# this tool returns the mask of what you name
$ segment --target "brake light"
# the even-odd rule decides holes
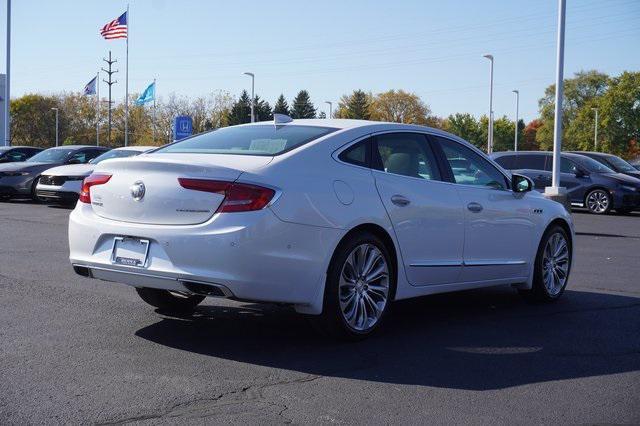
[[[225,197],[223,201],[216,212],[242,212],[260,210],[267,206],[274,196],[276,192],[272,189],[255,185],[203,179],[178,178],[179,183],[183,188],[193,190],[220,194]]]
[[[84,179],[81,191],[79,197],[80,202],[91,204],[90,188],[93,186],[100,185],[107,183],[113,175],[105,174],[92,174]]]

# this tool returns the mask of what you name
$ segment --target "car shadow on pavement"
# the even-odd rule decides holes
[[[399,384],[409,384],[469,390],[490,390],[541,382],[603,375],[640,370],[640,298],[569,290],[559,302],[548,305],[527,304],[512,288],[495,288],[433,296],[395,303],[393,314],[380,332],[368,340],[354,343],[338,342],[319,337],[304,319],[287,308],[261,305],[242,305],[230,307],[202,306],[189,318],[164,317],[158,322],[136,331],[137,336],[168,347],[235,361],[317,375]]]

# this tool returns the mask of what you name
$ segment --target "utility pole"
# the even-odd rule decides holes
[[[7,0],[7,4],[6,17],[7,21],[6,32],[6,68],[5,89],[4,98],[5,96],[4,112],[3,110],[5,128],[4,130],[5,134],[0,136],[3,140],[1,145],[10,146],[10,88],[11,66],[11,0]]]
[[[594,150],[597,151],[598,147],[598,108],[591,108],[594,112],[595,110],[595,116],[594,135]]]
[[[515,125],[514,146],[514,151],[518,152],[518,135],[519,131],[518,127],[519,117],[519,91],[517,90],[512,90],[513,94],[514,92],[516,96],[516,106],[515,121]]]
[[[109,51],[109,59],[103,58],[103,61],[108,64],[108,69],[101,68],[108,76],[108,80],[103,80],[108,86],[108,145],[111,146],[112,115],[112,85],[118,82],[113,80],[112,79],[112,74],[117,73],[119,70],[112,70],[112,64],[118,62],[114,58],[112,61],[111,51]]]
[[[333,103],[330,101],[325,101],[325,103],[329,105],[329,117],[328,117],[329,119],[333,118],[332,105]]]
[[[58,147],[59,145],[59,108],[51,108],[51,110],[55,111],[56,122],[55,127],[55,146]]]
[[[490,88],[489,111],[488,138],[487,153],[490,154],[493,152],[493,132],[494,128],[493,121],[493,96],[494,62],[494,56],[490,54],[486,54],[482,56],[486,58],[490,61]]]
[[[255,113],[254,109],[255,99],[255,77],[254,73],[248,72],[244,72],[243,74],[251,77],[252,82],[251,91],[251,101],[250,105],[251,111],[251,123],[255,123]]]

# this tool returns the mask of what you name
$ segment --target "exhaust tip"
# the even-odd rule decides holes
[[[207,296],[216,297],[229,297],[233,294],[225,287],[221,285],[215,284],[207,284],[198,282],[188,281],[181,281],[182,284],[190,291],[196,294]]]
[[[74,265],[73,268],[76,274],[80,275],[81,276],[91,278],[91,272],[89,268],[81,266]]]

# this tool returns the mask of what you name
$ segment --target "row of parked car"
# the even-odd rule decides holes
[[[156,147],[138,146],[111,149],[103,147],[77,145],[44,149],[32,147],[0,147],[0,198],[25,196],[41,201],[70,204],[77,201],[84,178],[90,175],[96,164],[107,159],[127,157],[140,154]],[[561,186],[566,187],[572,206],[585,208],[595,214],[607,214],[613,210],[619,213],[628,213],[634,210],[640,210],[640,162],[632,164],[614,155],[596,152],[563,152],[561,158]],[[534,183],[536,190],[542,191],[551,184],[552,168],[552,153],[537,151],[495,152],[491,158],[505,169],[529,177]]]
[[[37,200],[54,203],[71,204],[77,201],[82,185],[83,180],[90,175],[97,164],[108,159],[127,157],[140,154],[156,147],[146,146],[136,146],[112,149],[103,147],[80,145],[71,145],[46,149],[31,147],[16,146],[12,147],[0,147],[0,198],[27,197]]]

